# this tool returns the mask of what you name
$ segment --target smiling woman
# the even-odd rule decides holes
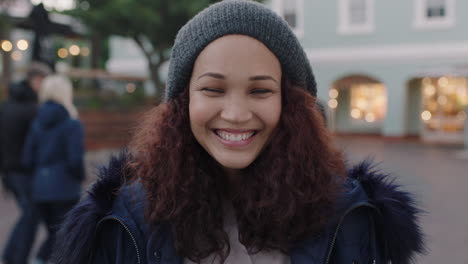
[[[263,5],[247,0],[229,0],[212,5],[194,17],[179,31],[172,50],[165,103],[151,110],[136,131],[128,152],[113,160],[89,193],[69,215],[62,227],[57,245],[56,263],[242,263],[297,264],[318,263],[409,263],[415,253],[423,250],[422,235],[417,222],[418,211],[410,194],[402,191],[366,162],[347,170],[341,152],[336,150],[316,103],[316,86],[310,64],[299,42],[285,21]]]
[[[242,35],[229,35],[220,38],[209,44],[200,54],[195,62],[189,88],[190,99],[189,110],[191,129],[197,141],[225,170],[229,170],[231,174],[250,165],[264,148],[278,124],[281,112],[281,65],[277,58],[266,46],[256,39]]]

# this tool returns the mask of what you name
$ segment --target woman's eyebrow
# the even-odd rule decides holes
[[[278,83],[272,76],[266,75],[256,75],[258,76],[253,76],[249,78],[250,81],[267,80],[271,80],[277,83]]]
[[[207,77],[206,76],[218,79],[220,79],[224,80],[225,78],[225,76],[221,74],[218,73],[208,72],[206,73],[205,73],[201,75],[197,78],[197,80],[203,77]]]

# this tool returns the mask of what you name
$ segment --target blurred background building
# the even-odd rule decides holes
[[[144,95],[148,77],[145,72],[136,74],[135,67],[127,64],[127,71],[112,70],[108,71],[106,67],[111,46],[107,38],[96,38],[90,31],[88,27],[77,18],[69,14],[70,10],[79,9],[86,12],[90,5],[85,1],[79,4],[72,0],[49,1],[33,0],[2,0],[0,6],[0,98],[2,102],[7,96],[9,83],[20,80],[25,76],[26,70],[31,61],[41,61],[50,65],[57,71],[70,77],[74,84],[75,100],[80,112],[80,118],[84,123],[86,135],[86,146],[88,150],[107,148],[116,148],[124,146],[128,142],[131,131],[141,110],[149,106]],[[114,54],[118,54],[123,51],[113,49]],[[130,58],[134,55],[130,53],[126,58]]]
[[[468,19],[464,12],[468,9],[468,1],[444,0],[381,1],[369,0],[345,0],[323,1],[293,0],[270,0],[271,7],[284,17],[296,31],[306,49],[315,73],[319,87],[319,97],[328,103],[330,110],[330,126],[336,133],[373,134],[395,137],[414,136],[430,142],[463,143],[468,97],[468,35],[466,31]]]
[[[413,0],[409,1],[341,0],[324,1],[310,0],[266,0],[263,2],[287,20],[306,49],[317,79],[319,98],[329,106],[328,119],[330,129],[339,134],[359,134],[392,137],[413,137],[429,142],[468,144],[467,118],[468,94],[468,35],[465,31],[468,26],[468,18],[464,13],[468,8],[468,1],[456,0]],[[128,112],[142,105],[141,101],[149,102],[161,86],[167,71],[167,53],[150,54],[145,48],[152,41],[147,33],[146,43],[121,35],[99,36],[94,28],[88,30],[75,19],[59,12],[70,9],[81,10],[81,16],[89,12],[90,4],[99,5],[91,1],[42,1],[15,0],[8,10],[8,15],[15,24],[8,33],[0,35],[2,62],[0,68],[4,85],[7,80],[18,78],[33,55],[36,31],[32,19],[33,4],[43,3],[49,15],[50,26],[41,43],[45,54],[63,71],[74,80],[77,93],[77,104],[86,117],[87,110],[99,110],[118,109]],[[112,17],[117,17],[114,24],[122,22],[116,15],[108,13]],[[145,29],[142,25],[131,30]],[[109,25],[99,30],[106,30],[113,25]],[[129,126],[124,122],[119,126]],[[154,74],[156,64],[158,73]]]

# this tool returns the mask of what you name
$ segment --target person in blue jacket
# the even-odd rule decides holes
[[[72,102],[72,84],[66,77],[58,75],[51,75],[44,79],[39,95],[41,106],[28,134],[23,153],[23,165],[33,169],[32,197],[38,208],[41,220],[45,223],[48,233],[37,254],[37,263],[44,263],[49,261],[56,232],[58,227],[65,215],[77,202],[81,194],[81,183],[84,178],[84,163],[83,128],[81,123],[78,119],[78,113]]]
[[[0,106],[0,164],[1,176],[4,190],[11,193],[15,199],[20,213],[18,218],[10,233],[8,238],[2,251],[2,257],[3,264],[26,264],[37,233],[37,211],[31,196],[31,184],[32,178],[30,169],[23,166],[21,161],[27,134],[36,115],[37,109],[37,94],[45,77],[51,73],[51,69],[47,65],[37,62],[32,62],[28,67],[25,80],[11,84],[9,88],[7,101]]]
[[[298,40],[285,21],[265,6],[254,1],[226,0],[212,5],[191,19],[178,33],[172,51],[167,82],[165,102],[151,110],[137,129],[128,151],[113,160],[101,171],[100,178],[67,217],[59,233],[54,255],[54,263],[134,263],[177,264],[205,263],[276,264],[381,263],[406,264],[424,250],[423,235],[418,223],[419,210],[412,196],[390,180],[389,176],[377,170],[368,161],[346,169],[343,155],[335,147],[316,102],[317,88],[309,61]]]

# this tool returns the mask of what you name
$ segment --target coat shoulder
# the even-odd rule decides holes
[[[413,194],[405,190],[402,185],[397,183],[395,177],[378,169],[371,161],[366,160],[348,170],[348,178],[351,180],[356,180],[364,190],[367,196],[368,202],[378,210],[375,216],[375,229],[379,246],[384,259],[392,262],[390,263],[413,263],[416,255],[425,253],[426,249],[425,247],[424,236],[420,223],[420,218],[423,211]]]
[[[87,192],[87,193],[82,199],[72,210],[68,212],[59,230],[54,248],[54,263],[60,264],[71,263],[87,263],[87,259],[92,249],[92,246],[98,222],[112,210],[114,202],[118,196],[119,191],[125,182],[125,165],[129,157],[124,150],[120,155],[112,157],[108,165],[100,168],[97,180]]]

